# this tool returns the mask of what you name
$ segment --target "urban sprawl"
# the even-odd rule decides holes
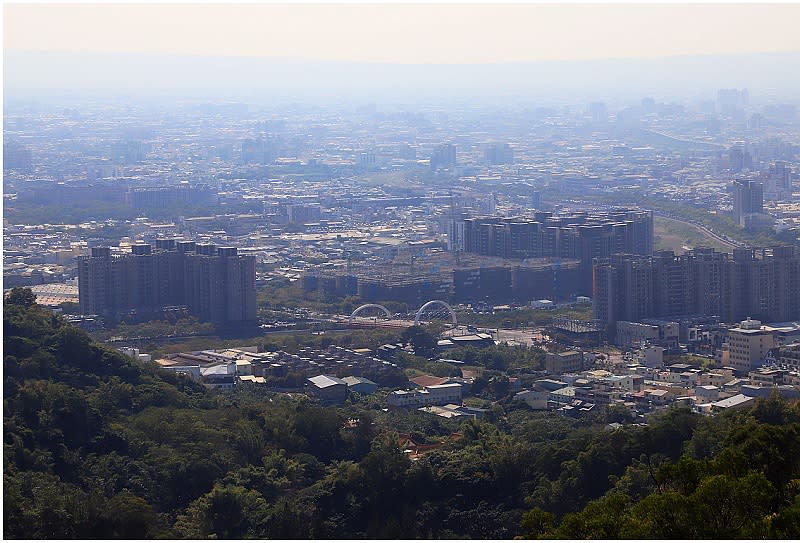
[[[3,288],[30,287],[42,303],[93,333],[146,322],[192,320],[245,339],[272,332],[330,334],[329,346],[239,346],[159,354],[155,358],[141,349],[152,338],[109,337],[126,354],[183,374],[222,391],[246,384],[288,394],[307,394],[324,404],[342,404],[350,394],[369,395],[383,389],[386,409],[419,409],[443,417],[481,418],[487,409],[467,401],[480,374],[452,354],[504,343],[541,350],[545,368],[511,368],[505,374],[503,393],[536,409],[576,416],[617,403],[639,414],[680,402],[704,414],[737,407],[776,393],[789,399],[800,396],[800,234],[798,115],[794,105],[751,98],[746,89],[721,89],[716,95],[684,104],[644,98],[633,104],[595,102],[570,106],[510,107],[364,105],[260,107],[237,103],[119,106],[103,102],[71,108],[24,104],[6,108],[4,122]],[[340,347],[333,332],[345,329],[408,329],[417,325],[437,336],[427,357],[456,369],[450,377],[404,373],[403,354],[423,354],[413,341],[388,343],[375,349]],[[291,305],[269,297],[282,287],[299,296]],[[533,316],[524,322],[512,317],[526,312]]]

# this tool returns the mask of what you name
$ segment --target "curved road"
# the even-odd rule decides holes
[[[698,229],[708,236],[716,240],[722,244],[733,249],[744,247],[746,244],[722,236],[714,232],[704,225],[660,213],[653,212],[654,216],[657,216],[666,219],[678,222],[694,227]]]

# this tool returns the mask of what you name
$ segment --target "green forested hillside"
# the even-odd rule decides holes
[[[608,476],[613,485],[603,497],[590,502],[579,511],[566,514],[558,524],[550,513],[537,507],[526,514],[523,525],[527,537],[553,537],[561,539],[722,539],[745,538],[796,539],[800,534],[800,416],[797,404],[790,406],[777,398],[759,402],[751,411],[701,420],[694,428],[691,438],[682,444],[683,455],[676,461],[665,460],[660,454],[632,458],[621,477]]]
[[[796,537],[800,532],[800,407],[775,399],[759,402],[754,409],[705,418],[683,409],[667,410],[643,424],[611,429],[605,423],[621,418],[619,412],[600,413],[583,421],[530,411],[524,406],[504,401],[493,405],[484,421],[458,422],[416,412],[382,412],[371,397],[325,409],[299,396],[274,395],[249,387],[218,395],[183,377],[163,373],[96,344],[89,337],[38,306],[20,289],[4,302],[4,537],[9,538],[512,538],[516,536],[573,538]],[[419,443],[448,443],[412,461],[402,450],[398,433],[408,434]]]

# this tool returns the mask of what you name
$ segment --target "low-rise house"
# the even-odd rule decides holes
[[[456,403],[460,404],[462,400],[462,388],[459,383],[434,385],[415,390],[401,390],[391,392],[387,397],[387,403],[389,407],[398,408],[416,408],[424,406],[441,405],[445,405],[449,403]]]
[[[697,383],[698,379],[699,369],[694,371],[686,371],[679,374],[680,379],[679,383],[686,387],[694,387]]]
[[[784,375],[789,372],[779,369],[766,369],[762,368],[749,373],[750,382],[754,385],[759,386],[775,386],[784,384]]]
[[[235,364],[235,371],[237,375],[244,376],[249,375],[253,375],[253,364],[248,360],[237,360]]]
[[[754,398],[743,394],[738,394],[711,404],[711,410],[712,412],[730,409],[735,409],[750,405],[754,402]]]
[[[680,330],[679,322],[665,321],[654,319],[647,319],[646,322],[617,321],[616,345],[624,347],[630,347],[646,343],[655,344],[669,348],[676,346],[679,340]]]
[[[515,394],[513,399],[525,402],[530,407],[535,410],[546,410],[548,406],[548,401],[550,393],[548,390],[542,389],[532,389],[530,390],[524,390]]]
[[[482,419],[488,411],[487,409],[480,408],[463,405],[461,406],[457,406],[453,404],[449,404],[444,407],[457,408],[461,412],[472,416],[477,419]]]
[[[743,385],[749,384],[749,380],[739,378],[735,378],[723,384],[723,390],[728,393],[732,395],[739,394]]]
[[[558,407],[556,411],[561,414],[576,417],[591,412],[596,405],[576,399],[568,404]]]
[[[583,377],[591,382],[595,382],[603,380],[613,374],[606,370],[598,369],[593,370],[588,370],[581,373]]]
[[[784,384],[792,386],[800,386],[800,372],[789,370],[784,376]]]
[[[695,388],[695,394],[698,403],[708,403],[713,402],[719,400],[720,395],[720,391],[719,387],[712,385],[700,385]]]
[[[458,377],[449,377],[447,381],[443,384],[460,384],[462,388],[462,395],[464,396],[469,394],[471,390],[472,386],[474,382],[474,378]]]
[[[449,378],[447,377],[440,377],[429,375],[423,375],[408,380],[418,388],[423,388],[434,385],[439,385],[447,383]]]
[[[575,399],[575,394],[576,388],[572,386],[568,386],[551,392],[549,394],[548,403],[557,406],[569,404]]]
[[[535,381],[535,386],[542,389],[546,391],[550,391],[557,390],[566,386],[569,386],[567,382],[551,379],[540,379]]]
[[[663,368],[664,364],[663,361],[663,357],[665,349],[663,347],[655,345],[651,345],[644,347],[641,351],[639,361],[648,368]]]
[[[430,398],[433,403],[431,405],[440,405],[448,403],[456,403],[461,404],[463,392],[462,386],[458,383],[446,383],[448,384],[434,385],[425,388],[431,394]]]
[[[167,370],[186,374],[197,380],[201,379],[212,388],[219,389],[227,389],[234,387],[230,384],[236,381],[232,379],[224,379],[210,376],[235,376],[237,372],[237,360],[228,356],[219,356],[212,351],[199,351],[195,352],[171,354],[155,361],[162,368]]]
[[[566,373],[561,375],[558,379],[551,379],[555,382],[563,382],[567,386],[575,386],[576,381],[580,379],[580,380],[587,381],[583,378],[578,376],[577,374]],[[561,386],[557,388],[562,388]]]
[[[679,374],[690,370],[694,367],[692,365],[684,363],[675,363],[668,366],[667,369],[670,372]]]
[[[457,410],[453,409],[443,406],[429,406],[418,408],[418,410],[424,412],[442,417],[443,418],[456,418],[458,417],[475,418]]]
[[[238,382],[242,383],[246,383],[257,384],[262,385],[266,383],[266,378],[262,377],[250,375],[239,375],[238,378]]]
[[[378,389],[378,385],[372,381],[363,377],[349,376],[342,379],[346,384],[349,390],[351,390],[360,394],[368,395],[373,393]]]
[[[455,433],[437,443],[420,443],[413,439],[409,434],[401,433],[398,437],[398,445],[404,453],[408,455],[411,460],[415,460],[427,453],[438,449],[446,444],[463,438],[462,434]]]
[[[681,373],[665,371],[656,373],[655,380],[657,380],[669,383],[681,383],[682,379],[681,377]]]
[[[203,383],[209,388],[219,390],[230,390],[234,388],[236,383],[236,378],[234,374],[220,373],[209,373],[203,374],[202,379]]]
[[[151,355],[139,352],[141,351],[137,348],[129,347],[123,347],[118,349],[122,353],[141,362],[146,363],[150,362],[152,359]]]
[[[722,370],[716,370],[708,372],[703,372],[698,375],[697,382],[698,385],[710,385],[720,387],[724,386],[724,384],[732,380],[733,376],[732,372],[729,373]]]
[[[740,389],[742,394],[750,397],[761,398],[767,398],[774,394],[786,399],[795,399],[800,397],[800,391],[793,387],[784,385],[768,386],[759,386],[747,384],[743,384]]]
[[[199,381],[201,377],[201,368],[199,364],[161,364],[162,360],[156,362],[158,362],[161,368],[175,373],[187,375],[194,380]]]
[[[483,418],[487,410],[483,409],[470,407],[454,404],[448,404],[443,406],[432,406],[422,407],[417,410],[437,415],[444,418],[451,418],[462,417],[474,419],[478,419]]]
[[[622,398],[622,392],[609,387],[597,386],[591,387],[575,387],[575,398],[586,403],[605,405],[609,405],[614,400]]]
[[[776,362],[783,367],[795,370],[800,369],[800,343],[784,344],[776,353],[775,356]]]
[[[652,389],[644,390],[645,394],[645,398],[654,405],[665,405],[671,400],[675,398],[675,395],[666,390]]]
[[[386,360],[392,360],[396,357],[399,352],[402,352],[402,345],[398,344],[384,344],[377,349],[377,356]]]
[[[210,365],[200,366],[201,380],[207,387],[218,390],[229,390],[234,388],[236,383],[235,376],[235,364],[226,362],[212,363]]]
[[[475,378],[453,377],[438,377],[430,375],[423,375],[410,379],[409,381],[412,386],[422,389],[427,387],[448,384],[459,384],[462,388],[462,396],[469,394]]]
[[[390,393],[387,397],[387,405],[391,408],[400,408],[417,407],[422,403],[419,398],[419,395],[424,391],[420,390],[398,390]]]
[[[478,333],[460,336],[451,336],[449,339],[455,347],[470,346],[479,349],[490,346],[495,345],[495,342],[493,338],[490,334],[480,332]]]
[[[631,374],[627,375],[619,376],[619,386],[625,390],[633,392],[641,390],[643,386],[644,382],[644,377],[640,375]]]
[[[347,392],[347,385],[343,380],[333,376],[323,375],[318,375],[307,379],[307,389],[308,393],[316,398],[322,403],[336,404],[337,403],[343,403],[346,398]]]

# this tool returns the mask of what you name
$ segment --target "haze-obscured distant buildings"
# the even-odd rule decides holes
[[[443,143],[435,147],[430,158],[430,167],[432,170],[436,170],[440,168],[453,168],[456,164],[456,148],[454,144],[450,143]]]
[[[514,160],[514,154],[513,150],[508,143],[503,144],[490,144],[485,147],[484,152],[484,160],[489,165],[494,165],[513,164]]]
[[[524,303],[545,298],[558,301],[573,300],[580,292],[584,283],[580,263],[575,260],[531,259],[525,262],[502,259],[470,256],[460,258],[458,262],[449,254],[440,258],[420,259],[412,269],[388,265],[362,266],[352,271],[343,269],[338,271],[317,270],[305,272],[301,281],[305,291],[318,291],[326,295],[355,296],[366,302],[395,301],[419,305],[434,298],[456,303],[499,302],[513,302]]]
[[[565,215],[554,215],[548,212],[536,212],[533,219],[518,217],[480,217],[464,219],[463,247],[465,252],[516,259],[544,257],[575,258],[591,265],[593,258],[609,256],[614,253],[623,252],[648,255],[653,251],[653,216],[651,211],[625,210],[603,213],[576,213]]]
[[[759,180],[741,179],[734,182],[733,187],[733,210],[734,218],[739,225],[745,228],[750,229],[769,228],[775,220],[764,212],[763,204],[764,200],[764,184]]]
[[[546,212],[537,212],[532,219],[517,217],[477,217],[463,220],[463,241],[454,241],[455,246],[461,246],[465,252],[488,256],[522,260],[532,258],[576,259],[580,261],[581,283],[578,294],[588,295],[591,290],[592,262],[597,258],[607,258],[616,253],[626,253],[649,255],[653,252],[653,216],[651,211],[625,210],[603,213],[575,213],[567,215],[556,215]],[[454,233],[461,230],[453,228]]]
[[[168,209],[178,207],[185,207],[206,206],[215,204],[217,200],[217,190],[206,184],[196,184],[182,183],[177,185],[167,186],[131,188],[125,195],[126,201],[130,207],[136,210]]]

